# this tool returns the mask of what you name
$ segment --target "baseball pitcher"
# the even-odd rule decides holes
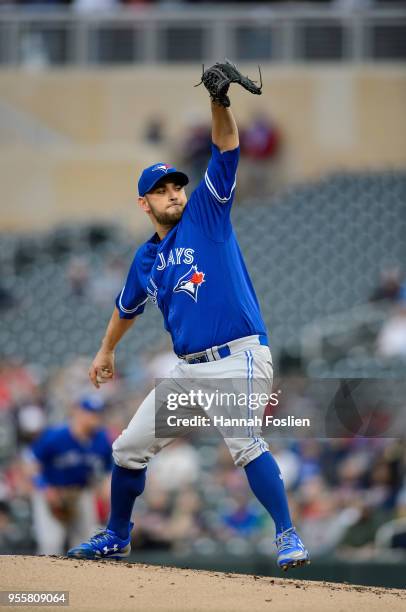
[[[174,380],[189,379],[221,379],[246,380],[248,387],[261,379],[271,391],[273,372],[267,334],[255,292],[246,268],[230,219],[231,208],[235,191],[239,149],[238,130],[230,106],[228,91],[231,83],[238,83],[253,94],[260,94],[262,88],[241,74],[234,65],[227,61],[215,65],[203,72],[202,81],[211,96],[212,128],[212,154],[205,175],[188,200],[185,191],[188,177],[168,163],[157,163],[143,170],[138,182],[139,206],[149,217],[155,229],[154,235],[137,250],[124,287],[117,298],[116,305],[100,348],[89,371],[89,376],[96,387],[114,376],[114,351],[119,341],[141,315],[148,300],[161,309],[166,330],[171,334],[174,350],[181,360],[172,373]],[[113,444],[114,463],[111,488],[111,515],[106,529],[67,553],[70,557],[91,559],[127,557],[130,552],[131,517],[135,500],[144,490],[147,467],[150,459],[173,439],[155,437],[155,389],[146,398],[127,427]],[[265,442],[258,432],[248,429],[245,435],[224,438],[236,465],[244,468],[252,491],[274,520],[276,530],[277,564],[284,569],[309,563],[309,555],[292,524],[281,473]]]

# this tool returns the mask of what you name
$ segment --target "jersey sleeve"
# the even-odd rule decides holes
[[[213,201],[221,205],[231,205],[233,200],[236,184],[236,174],[239,157],[239,147],[233,150],[221,153],[218,147],[212,142],[212,153],[204,179],[204,186],[210,195]]]
[[[207,234],[218,239],[224,239],[231,229],[230,212],[234,196],[236,184],[236,175],[239,158],[239,148],[221,153],[218,147],[212,142],[212,154],[204,178],[192,194],[188,205],[191,215]]]
[[[136,316],[140,315],[144,311],[147,300],[147,295],[142,286],[140,277],[139,264],[139,260],[136,254],[129,270],[125,284],[123,288],[116,299],[116,306],[119,312],[120,318],[128,319],[132,319]]]

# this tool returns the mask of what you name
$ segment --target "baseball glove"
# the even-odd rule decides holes
[[[53,488],[52,496],[47,496],[48,506],[53,517],[63,524],[66,525],[70,524],[76,518],[78,500],[81,490],[76,487],[60,487],[58,488]]]
[[[204,70],[204,64],[201,80],[195,87],[203,83],[205,87],[208,91],[213,102],[219,106],[226,107],[230,107],[230,100],[227,94],[231,83],[236,83],[240,85],[252,94],[261,95],[262,91],[262,78],[261,71],[259,66],[260,85],[258,86],[255,81],[251,80],[248,76],[243,76],[235,65],[226,59],[223,63],[218,62],[206,70]]]

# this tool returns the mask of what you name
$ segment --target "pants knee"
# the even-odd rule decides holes
[[[148,449],[141,448],[134,439],[130,441],[126,435],[126,430],[124,430],[120,436],[115,440],[112,446],[112,452],[114,463],[119,466],[124,468],[136,470],[142,469],[146,467],[153,453],[148,452]]]
[[[244,467],[265,452],[269,450],[269,445],[261,438],[258,437],[250,439],[232,439],[226,440],[235,465],[240,467]]]

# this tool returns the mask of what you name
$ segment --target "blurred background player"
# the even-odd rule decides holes
[[[93,533],[97,526],[95,490],[103,485],[103,481],[110,472],[112,464],[110,440],[102,424],[103,413],[105,406],[103,399],[92,395],[86,395],[72,406],[70,418],[68,422],[46,428],[33,444],[29,467],[33,475],[32,507],[34,527],[38,554],[63,554],[67,547],[71,546]]]

